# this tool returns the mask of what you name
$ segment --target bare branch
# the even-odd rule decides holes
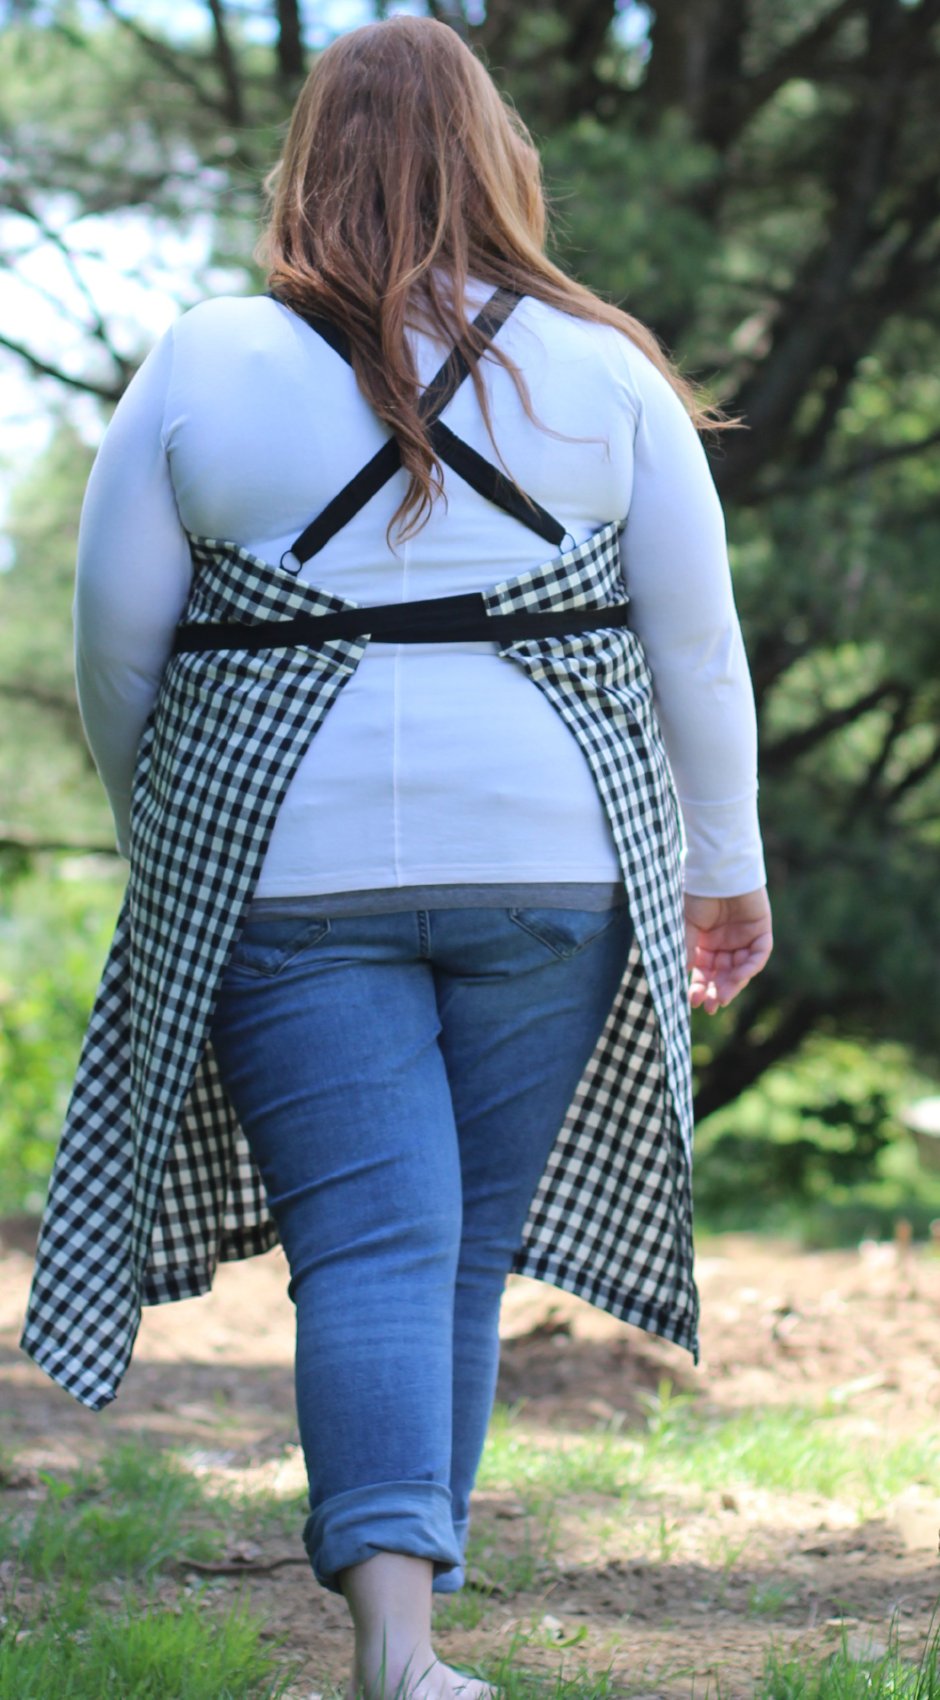
[[[36,375],[53,378],[65,385],[82,393],[96,395],[105,400],[116,403],[123,392],[123,386],[111,386],[97,383],[89,378],[77,377],[42,359],[16,340],[0,334],[0,346],[22,358]]]
[[[28,702],[78,725],[78,712],[76,698],[21,680],[12,680],[0,680],[0,697],[5,697],[19,703]]]
[[[850,829],[874,802],[879,783],[898,740],[909,724],[914,695],[913,690],[905,689],[898,692],[895,706],[890,716],[878,749],[866,772],[850,798],[843,814],[843,830]]]
[[[118,8],[114,0],[98,0],[98,4],[113,20],[130,34],[163,69],[171,73],[174,78],[195,92],[204,107],[227,116],[225,105],[205,87],[200,78],[191,71],[186,63],[163,41],[153,36],[132,19],[124,15]]]
[[[244,121],[244,107],[238,66],[228,35],[224,11],[221,0],[206,0],[211,15],[216,41],[216,61],[224,91],[223,111],[230,122],[237,125]]]
[[[905,443],[873,447],[843,466],[813,468],[759,487],[749,493],[749,503],[755,504],[784,495],[823,487],[827,488],[871,471],[874,467],[910,458],[923,453],[940,443],[940,428],[924,436]]]
[[[90,323],[84,323],[69,312],[62,302],[48,292],[42,291],[71,321],[101,344],[118,370],[123,384],[127,382],[133,371],[133,363],[126,360],[115,347],[97,303],[77,263],[75,254],[59,231],[48,223],[41,213],[32,206],[17,188],[10,196],[12,209],[31,221],[44,241],[56,250],[60,256],[68,274],[89,311]]]
[[[918,762],[912,765],[904,775],[884,792],[884,801],[886,809],[892,809],[903,797],[907,795],[940,767],[940,732],[935,737],[932,749]]]
[[[11,851],[33,855],[46,852],[95,855],[117,858],[119,853],[113,844],[72,842],[63,842],[57,839],[48,839],[5,824],[0,824],[0,852]]]

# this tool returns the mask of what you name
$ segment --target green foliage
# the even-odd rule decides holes
[[[788,1493],[819,1495],[855,1505],[862,1515],[873,1515],[908,1487],[933,1483],[940,1458],[940,1444],[932,1430],[887,1445],[882,1434],[860,1434],[839,1407],[777,1406],[726,1413],[705,1408],[692,1396],[675,1394],[667,1381],[647,1403],[648,1419],[646,1433],[595,1432],[537,1440],[526,1428],[524,1408],[496,1405],[477,1481],[481,1488],[511,1487],[533,1511],[562,1502],[567,1494],[608,1495],[628,1506],[631,1520],[681,1487],[687,1505],[711,1491],[722,1491],[735,1484]]]
[[[475,1672],[493,1687],[500,1700],[615,1700],[621,1689],[610,1668],[597,1670],[588,1659],[577,1665],[568,1657],[559,1665],[546,1671],[542,1661],[532,1668],[525,1667],[524,1648],[529,1643],[556,1646],[573,1645],[573,1641],[558,1641],[545,1629],[525,1636],[516,1628],[508,1635],[505,1650],[487,1658],[485,1665]]]
[[[61,423],[46,450],[14,489],[7,530],[13,553],[10,568],[0,574],[0,712],[0,836],[5,826],[66,841],[108,844],[112,837],[110,815],[81,731],[73,681],[71,605],[73,592],[75,542],[81,500],[91,463],[92,453],[70,425]]]
[[[547,191],[554,218],[557,262],[614,300],[629,303],[631,311],[655,325],[691,312],[705,269],[713,262],[718,239],[714,228],[695,208],[696,190],[714,168],[710,152],[690,139],[678,114],[671,113],[653,135],[612,128],[587,115],[546,139],[542,152]]]
[[[786,1653],[774,1645],[768,1650],[763,1676],[755,1692],[755,1700],[940,1700],[940,1635],[932,1633],[918,1663],[901,1654],[896,1615],[892,1621],[887,1649],[872,1649],[866,1654],[859,1635],[851,1647],[844,1627],[839,1648],[829,1656],[806,1658]]]
[[[8,1578],[27,1576],[45,1587],[10,1592],[0,1624],[0,1700],[24,1700],[58,1694],[76,1700],[276,1700],[286,1692],[289,1673],[274,1652],[282,1643],[242,1602],[217,1615],[210,1589],[189,1587],[170,1605],[156,1586],[170,1566],[219,1558],[223,1531],[242,1514],[223,1496],[212,1492],[170,1455],[155,1453],[149,1441],[128,1439],[106,1451],[97,1465],[86,1465],[68,1477],[40,1470],[41,1500],[18,1516],[8,1515],[0,1523],[0,1555]]]
[[[39,1580],[89,1584],[114,1577],[146,1579],[168,1563],[193,1558],[208,1560],[220,1556],[219,1530],[193,1529],[191,1519],[207,1505],[207,1496],[199,1482],[171,1459],[145,1450],[132,1440],[113,1449],[96,1467],[82,1469],[70,1480],[40,1472],[47,1493],[24,1533],[15,1522],[0,1523],[0,1549],[8,1559],[16,1554],[23,1567]]]
[[[0,1107],[0,1211],[37,1210],[41,1205],[65,1111],[84,1030],[120,902],[123,875],[116,860],[113,871],[96,870],[93,860],[49,859],[28,877],[6,880],[0,892],[0,1077],[5,1082]]]
[[[288,1691],[290,1679],[261,1637],[268,1634],[262,1620],[238,1603],[222,1617],[209,1611],[201,1599],[182,1599],[172,1607],[143,1606],[131,1599],[117,1613],[89,1604],[85,1590],[62,1592],[39,1623],[28,1622],[22,1610],[9,1612],[0,1628],[0,1700],[32,1700],[55,1695],[67,1700],[172,1700],[280,1700]]]
[[[278,127],[286,115],[282,92],[262,75],[256,82],[257,107],[251,127],[243,127],[227,114],[205,37],[191,32],[173,48],[155,54],[132,28],[122,28],[99,8],[75,8],[56,3],[59,27],[48,28],[47,18],[10,24],[0,34],[0,125],[16,162],[7,203],[30,219],[34,196],[53,198],[53,224],[58,227],[67,211],[76,217],[146,212],[155,241],[148,267],[151,280],[171,281],[187,306],[217,288],[213,271],[219,266],[233,267],[243,287],[255,274],[251,259],[260,172],[276,151]],[[200,243],[184,245],[199,217],[215,223],[217,240],[203,258]],[[121,340],[139,359],[146,351],[144,339],[128,318]],[[120,370],[126,348],[113,362],[118,393],[133,367]],[[248,75],[260,64],[257,50],[246,44],[242,50]],[[109,353],[109,336],[101,325],[98,339]],[[94,337],[94,310],[84,318]],[[108,372],[98,353],[98,379]],[[161,250],[177,248],[178,264]]]
[[[915,1071],[903,1046],[867,1045],[818,1034],[805,1043],[795,1057],[763,1074],[758,1084],[699,1125],[696,1144],[695,1205],[699,1227],[714,1232],[748,1228],[793,1233],[814,1244],[852,1243],[864,1232],[890,1232],[897,1217],[903,1214],[920,1234],[940,1212],[940,1178],[919,1169],[913,1144],[901,1120],[905,1106],[933,1089],[931,1079]]]

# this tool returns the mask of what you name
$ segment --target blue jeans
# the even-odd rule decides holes
[[[316,1578],[336,1593],[340,1570],[386,1549],[432,1559],[435,1592],[461,1588],[471,1491],[484,1443],[498,1375],[500,1299],[534,1191],[620,983],[632,935],[627,908],[599,912],[552,909],[435,909],[330,920],[329,916],[249,919],[226,970],[211,1034],[221,1073],[261,1173],[290,1269],[289,1293],[296,1307],[296,1400],[310,1491],[304,1541]]]

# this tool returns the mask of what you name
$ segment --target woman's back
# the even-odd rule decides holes
[[[176,498],[185,528],[198,535],[231,538],[273,561],[386,439],[388,434],[361,394],[351,367],[301,318],[267,297],[211,301],[183,317],[174,332],[175,353],[166,393],[165,436]],[[610,328],[575,320],[540,302],[525,298],[498,332],[499,345],[521,366],[538,420],[564,436],[554,437],[527,418],[510,374],[493,360],[483,363],[498,448],[516,481],[579,537],[628,511],[637,402],[630,381],[631,362],[649,364]],[[405,490],[406,474],[401,470],[307,567],[302,576],[362,602],[398,599],[401,576],[419,574],[429,596],[479,589],[482,563],[493,562],[494,578],[535,565],[552,551],[542,538],[505,515],[449,471],[444,477],[448,504],[436,503],[426,526],[391,553],[385,532]],[[446,423],[493,463],[497,459],[470,382],[463,383],[444,414]],[[429,381],[449,350],[422,332],[409,334],[421,383]],[[473,311],[493,293],[488,286],[474,284],[467,303]],[[411,582],[408,596],[425,594]]]
[[[116,801],[129,793],[136,680],[152,679],[166,660],[160,645],[181,614],[189,586],[188,534],[229,540],[275,564],[305,526],[370,458],[389,435],[359,391],[352,368],[299,316],[267,297],[210,301],[184,316],[149,358],[118,410],[93,480],[83,521],[80,577],[87,603],[97,585],[112,622],[126,597],[129,615],[145,601],[153,615],[153,654],[141,652],[130,662],[123,715],[96,711],[92,666],[81,700]],[[258,897],[426,883],[617,880],[619,866],[584,755],[543,698],[487,644],[372,645],[298,771],[277,822],[258,890]],[[656,674],[660,652],[669,659],[663,713],[667,742],[673,725],[684,729],[669,749],[679,784],[693,771],[696,796],[711,804],[742,795],[726,743],[717,798],[701,765],[683,698],[702,659],[684,656],[682,617],[693,649],[701,626],[714,633],[717,614],[734,628],[722,517],[697,433],[676,393],[638,347],[613,328],[580,320],[525,297],[497,336],[526,379],[535,418],[529,419],[511,374],[493,359],[482,364],[498,454],[468,380],[444,411],[447,425],[491,462],[500,464],[580,542],[609,520],[627,518],[621,555],[635,621]],[[386,532],[408,482],[402,470],[304,566],[299,577],[358,603],[402,602],[474,591],[537,566],[553,552],[550,545],[445,469],[445,492],[418,533],[391,549]],[[723,843],[723,854],[752,856],[756,845],[751,751],[741,754],[752,797]],[[420,382],[428,382],[449,351],[426,333],[410,334]],[[474,312],[492,291],[473,282],[466,304]],[[744,680],[743,656],[732,655],[730,669]],[[696,866],[699,884],[719,871]]]

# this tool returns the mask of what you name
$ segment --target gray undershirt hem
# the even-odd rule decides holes
[[[383,914],[417,910],[467,908],[556,908],[601,912],[626,904],[624,884],[587,882],[443,884],[392,887],[334,893],[256,898],[250,904],[248,915],[256,919],[299,916],[336,917]]]

